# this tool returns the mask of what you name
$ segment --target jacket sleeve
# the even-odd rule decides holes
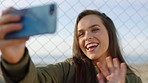
[[[18,81],[24,78],[26,72],[29,59],[29,58],[28,54],[27,56],[28,52],[26,48],[25,53],[23,59],[17,64],[13,65],[15,64],[10,64],[6,62],[2,57],[1,62],[1,67],[3,76],[6,82],[7,83],[18,83]]]
[[[126,76],[126,83],[142,83],[142,82],[141,78],[133,74],[130,74]]]
[[[3,64],[2,70],[4,78],[6,82],[7,83],[66,83],[68,77],[72,76],[73,74],[73,67],[72,69],[71,64],[67,61],[66,61],[59,63],[55,64],[51,64],[45,67],[40,67],[36,68],[29,56],[30,55],[26,54],[22,61],[19,63],[15,65],[11,65],[7,63],[4,61],[2,61],[2,66]]]
[[[20,83],[66,83],[69,77],[71,77],[73,74],[73,69],[67,61],[61,62],[62,63],[51,64],[45,67],[41,67],[35,68],[34,63],[33,65],[32,61],[30,61],[29,70],[24,79],[23,80],[22,79]]]

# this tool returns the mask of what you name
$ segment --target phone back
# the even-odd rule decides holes
[[[9,33],[5,36],[5,39],[10,39],[23,38],[35,35],[49,33],[49,34],[53,34],[56,30],[56,26],[57,20],[56,22],[57,16],[57,11],[56,4],[50,4],[48,5],[47,5],[35,7],[19,10],[16,10],[7,12],[7,14],[17,14],[21,16],[22,18],[21,23],[23,23],[23,29],[20,31],[13,32]]]

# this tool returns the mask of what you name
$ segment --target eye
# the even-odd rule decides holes
[[[100,29],[95,28],[97,29],[92,29],[92,32],[95,32],[99,30]]]
[[[79,37],[83,37],[84,35],[84,33],[82,32],[78,34]]]

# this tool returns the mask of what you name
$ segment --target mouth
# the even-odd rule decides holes
[[[99,43],[93,42],[86,44],[86,46],[85,47],[87,51],[92,52],[93,51],[98,47]]]

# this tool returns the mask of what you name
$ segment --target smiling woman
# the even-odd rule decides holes
[[[75,31],[74,36],[73,51],[74,55],[73,59],[76,67],[75,66],[76,70],[75,75],[74,74],[73,78],[76,79],[71,82],[78,83],[97,83],[98,80],[95,79],[96,75],[95,68],[96,67],[98,67],[98,70],[101,72],[98,74],[97,75],[100,82],[101,83],[105,83],[103,82],[108,81],[108,83],[140,83],[141,81],[141,79],[137,77],[133,71],[132,71],[128,65],[125,65],[126,62],[125,61],[122,56],[118,42],[117,34],[116,29],[111,19],[103,13],[93,10],[86,10],[82,12],[81,12],[78,17],[76,23]],[[131,76],[135,76],[134,80],[132,80]],[[139,81],[134,81],[136,79]],[[95,67],[94,66],[95,65],[96,65]]]
[[[22,29],[22,24],[20,23],[16,23],[16,22],[21,20],[21,17],[17,15],[5,15],[4,13],[8,11],[13,10],[11,7],[3,12],[2,16],[0,20],[0,49],[2,53],[2,70],[6,83],[141,83],[141,79],[133,72],[123,59],[118,42],[118,39],[116,33],[116,29],[112,21],[109,17],[104,14],[94,10],[88,10],[82,11],[79,15],[77,19],[76,24],[74,35],[73,50],[73,58],[67,59],[66,61],[55,64],[51,64],[46,66],[47,67],[37,67],[37,69],[29,56],[29,52],[25,46],[25,44],[27,40],[26,38],[22,39],[7,39],[9,40],[4,39],[4,36],[9,32]]]

